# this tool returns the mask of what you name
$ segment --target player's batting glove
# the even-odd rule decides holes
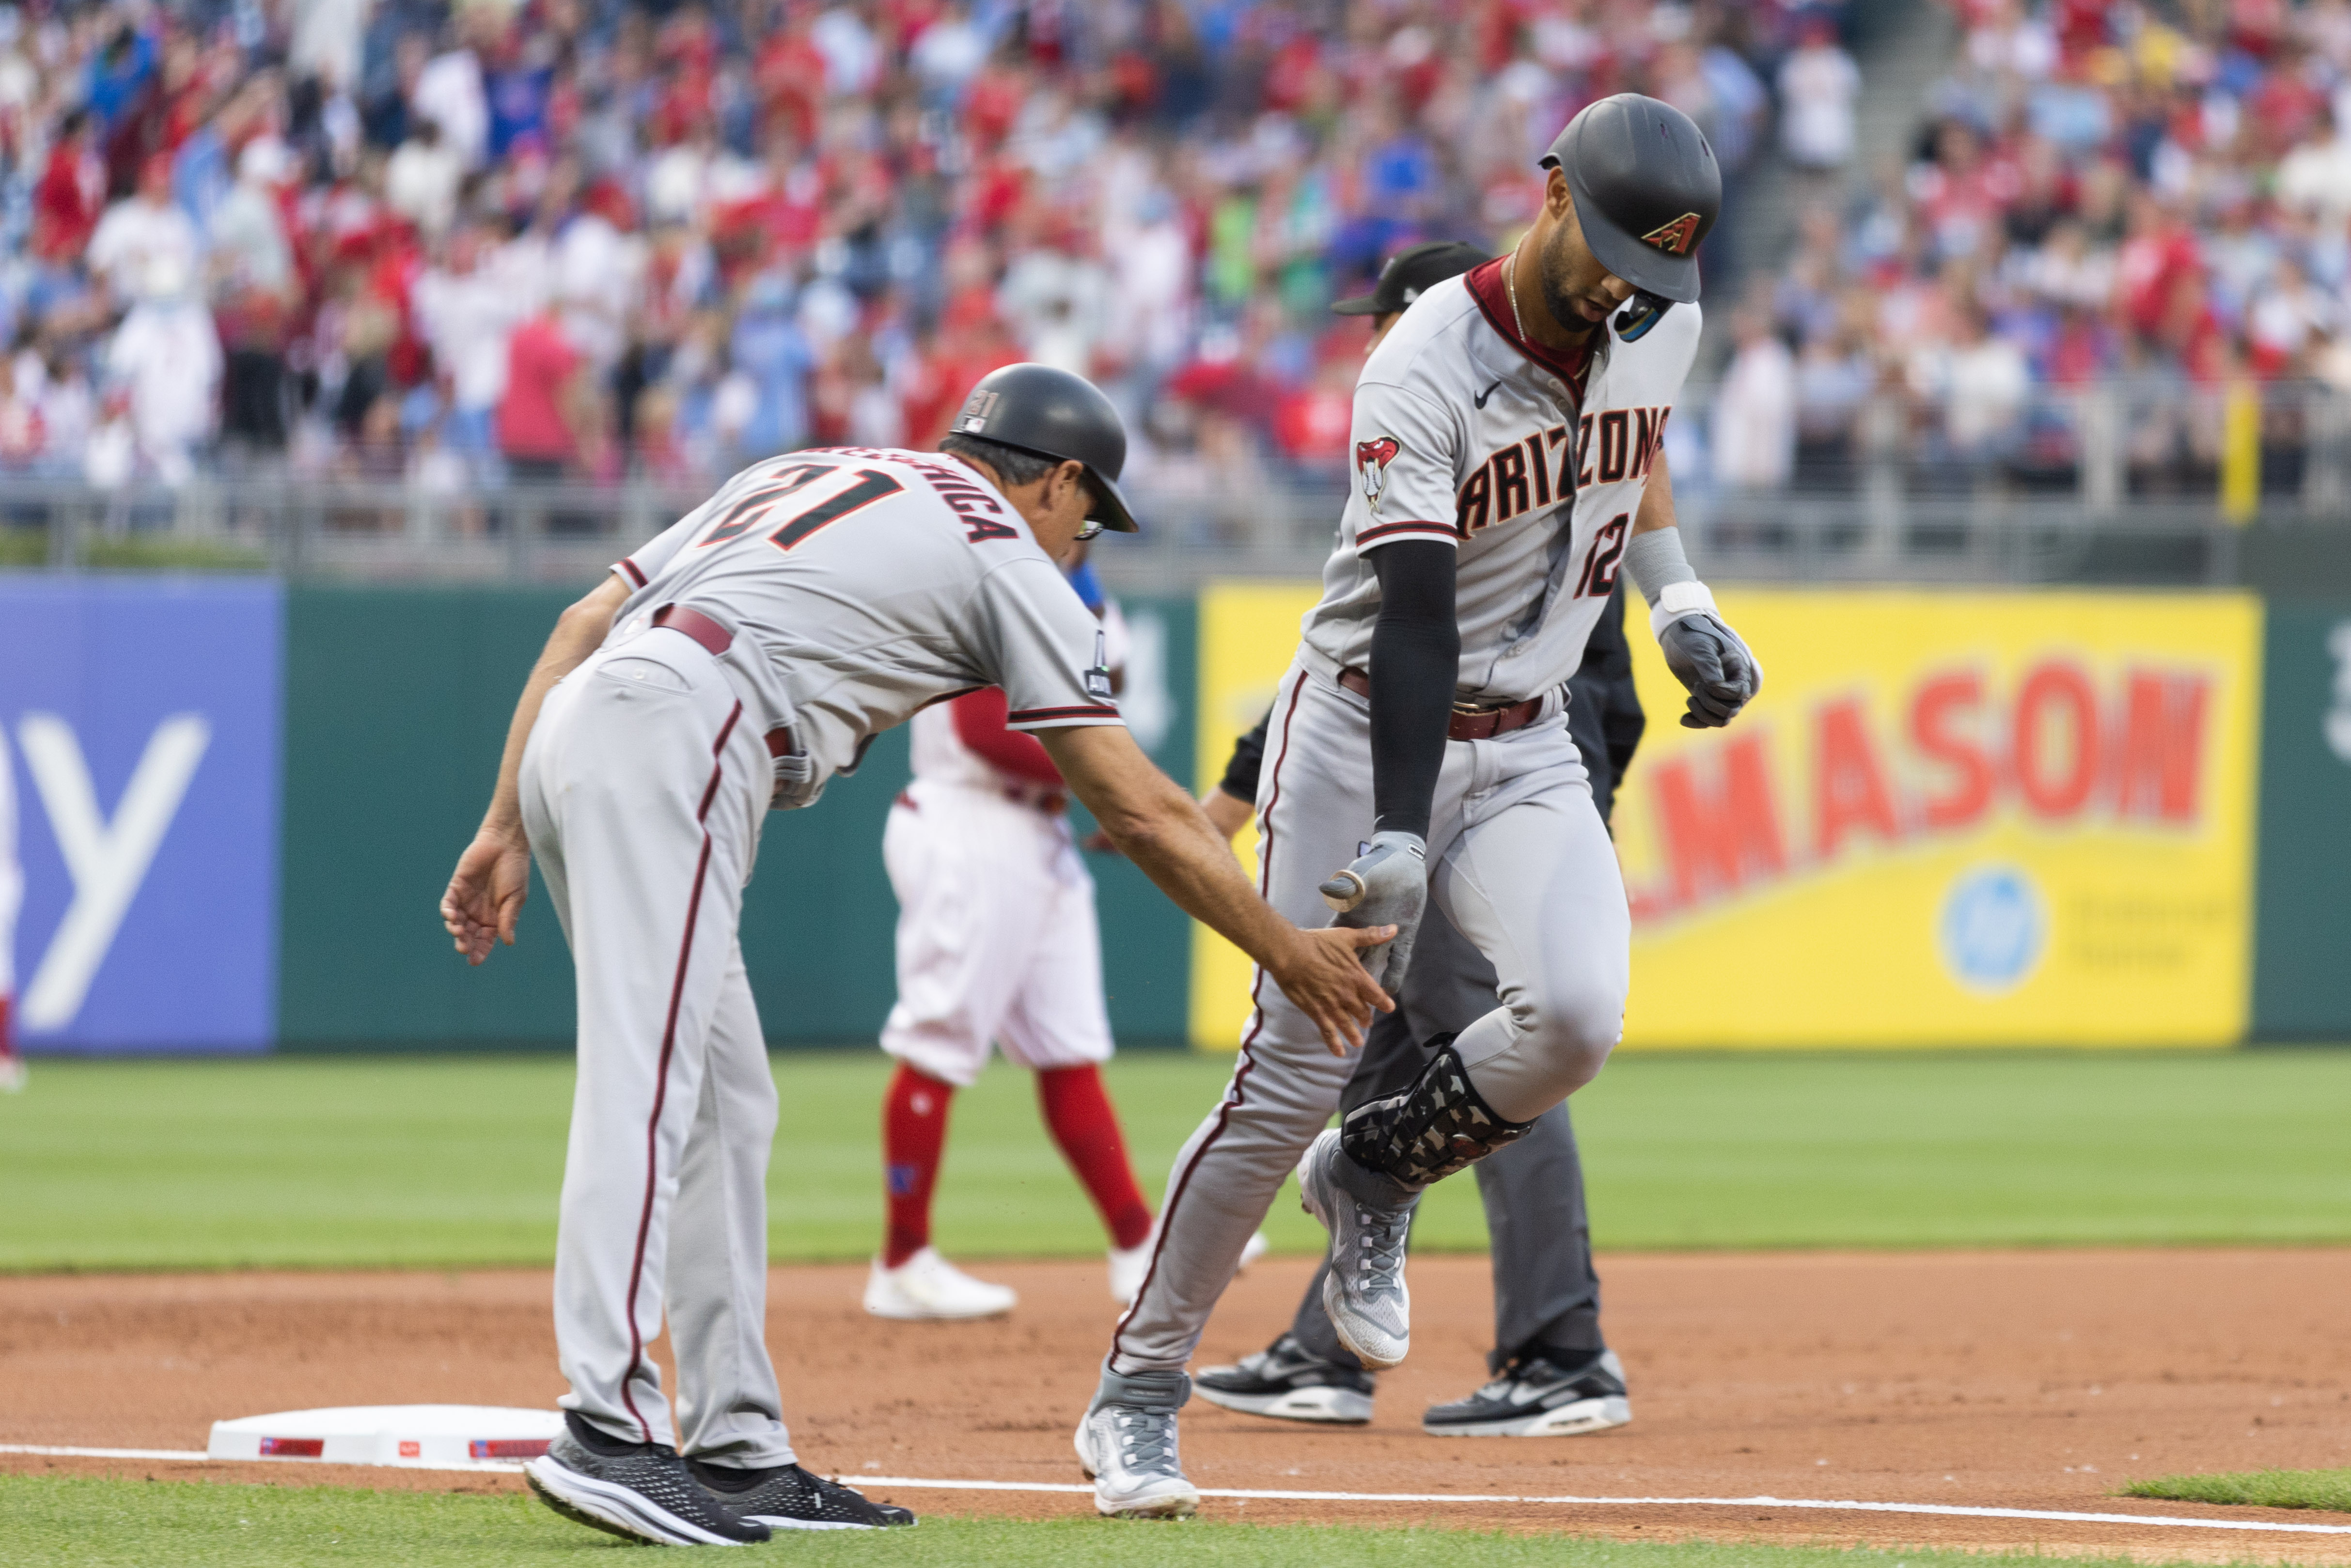
[[[1332,925],[1357,928],[1394,925],[1398,934],[1391,942],[1364,950],[1361,956],[1367,973],[1393,997],[1400,992],[1426,899],[1426,844],[1418,834],[1385,830],[1361,845],[1358,859],[1320,885],[1324,901],[1336,912]]]
[[[1719,727],[1726,726],[1761,689],[1761,672],[1750,651],[1717,614],[1708,610],[1686,612],[1657,628],[1658,643],[1670,670],[1689,693],[1687,709],[1679,721],[1685,728]]]

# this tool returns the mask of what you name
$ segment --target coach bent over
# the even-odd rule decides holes
[[[764,810],[812,803],[831,776],[852,769],[869,740],[934,700],[992,685],[1006,691],[1011,728],[1032,731],[1110,836],[1174,901],[1252,956],[1338,1050],[1359,1044],[1362,1021],[1390,1005],[1356,957],[1393,929],[1301,931],[1264,904],[1187,792],[1151,765],[1123,727],[1095,656],[1096,625],[1054,563],[1102,526],[1135,527],[1116,485],[1126,444],[1116,410],[1086,381],[1041,365],[996,371],[976,387],[940,453],[858,449],[804,451],[753,465],[615,570],[560,619],[516,710],[490,810],[443,898],[443,920],[471,963],[512,936],[535,852],[576,958],[580,1069],[560,1212],[555,1295],[567,1428],[527,1473],[535,1491],[567,1518],[641,1541],[718,1544],[764,1539],[775,1528],[870,1527],[914,1521],[797,1466],[765,1342],[765,1178],[777,1097],[736,936]],[[646,1348],[666,1314],[680,1370],[676,1427]]]

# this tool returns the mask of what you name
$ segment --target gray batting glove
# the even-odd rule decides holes
[[[1719,727],[1726,726],[1761,688],[1761,671],[1750,651],[1717,614],[1694,612],[1669,622],[1657,632],[1660,648],[1671,671],[1689,694],[1687,709],[1679,721],[1685,728]]]
[[[1398,934],[1390,942],[1363,950],[1361,957],[1367,973],[1393,997],[1400,991],[1427,896],[1425,841],[1417,834],[1388,830],[1374,834],[1353,862],[1320,885],[1324,901],[1336,912],[1332,925],[1358,928],[1394,925]]]

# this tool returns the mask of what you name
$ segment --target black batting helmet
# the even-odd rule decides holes
[[[950,433],[980,438],[1049,458],[1078,461],[1085,465],[1097,502],[1089,517],[1117,531],[1137,531],[1137,524],[1117,484],[1128,446],[1121,415],[1104,393],[1081,376],[1045,364],[1026,361],[1000,368],[977,382],[950,427]]]
[[[1541,162],[1542,167],[1559,166],[1566,178],[1586,243],[1605,268],[1639,290],[1674,302],[1696,302],[1701,292],[1695,252],[1719,215],[1721,174],[1710,147],[1687,115],[1659,99],[1625,92],[1592,103],[1573,118]]]

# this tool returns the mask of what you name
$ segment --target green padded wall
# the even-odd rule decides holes
[[[471,971],[452,954],[434,911],[448,873],[484,808],[514,699],[569,591],[503,589],[295,589],[287,595],[280,1047],[290,1051],[567,1047],[573,1020],[569,959],[539,887],[524,915],[517,944]],[[883,817],[908,772],[904,731],[882,737],[856,777],[836,780],[815,810],[770,817],[744,915],[743,945],[768,1037],[778,1047],[872,1040],[893,998],[891,937],[895,914],[879,854]],[[1100,887],[1113,1027],[1129,1043],[1175,1042],[1184,1038],[1189,945],[1184,919],[1131,867],[1113,857],[1090,856]],[[1129,612],[1158,643],[1167,722],[1155,757],[1178,778],[1189,777],[1195,615],[1189,601],[1139,601]]]
[[[2253,1037],[2265,1040],[2351,1040],[2351,601],[2316,604],[2273,601],[2266,609],[2253,1008]]]

